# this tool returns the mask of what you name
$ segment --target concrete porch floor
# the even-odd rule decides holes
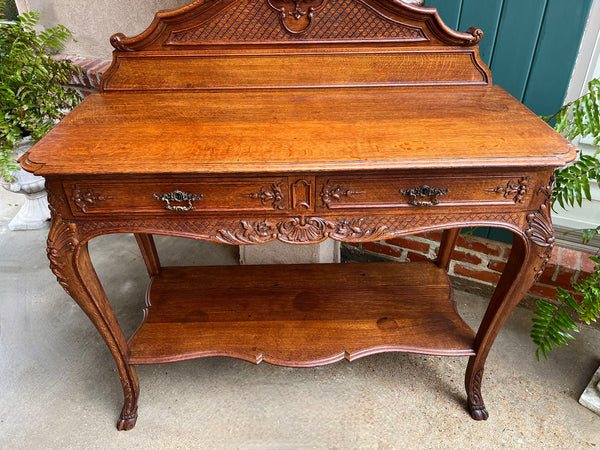
[[[339,448],[600,448],[600,418],[576,402],[600,362],[600,331],[584,328],[575,342],[552,353],[550,362],[536,362],[529,336],[531,311],[518,307],[499,336],[487,362],[482,391],[491,417],[485,422],[473,422],[466,410],[463,378],[467,359],[388,353],[318,368],[293,369],[217,357],[167,364],[137,367],[141,388],[138,423],[133,431],[119,433],[114,426],[122,404],[122,393],[113,359],[91,322],[61,288],[50,271],[44,250],[47,231],[9,232],[7,225],[21,199],[0,189],[0,448]],[[112,235],[95,239],[89,244],[92,258],[127,337],[141,321],[148,275],[132,235]],[[163,264],[236,264],[236,248],[207,243],[163,237],[156,238]],[[487,299],[459,291],[455,293],[460,313],[473,328],[477,327],[486,307]]]

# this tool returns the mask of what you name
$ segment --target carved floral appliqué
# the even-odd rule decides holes
[[[364,194],[364,191],[355,191],[348,189],[346,189],[343,185],[339,184],[335,186],[331,184],[328,180],[323,187],[320,194],[324,206],[330,208],[332,203],[336,201],[340,201],[342,197],[346,197],[350,198],[354,195],[360,194]]]
[[[270,201],[271,207],[276,210],[282,210],[286,208],[285,202],[285,195],[281,187],[281,182],[273,183],[270,187],[263,187],[256,193],[252,193],[248,196],[253,199],[260,199],[263,206],[267,206]]]
[[[526,196],[530,189],[528,177],[523,177],[517,180],[509,180],[506,185],[500,185],[495,188],[491,189],[485,189],[489,192],[494,192],[499,194],[503,194],[504,198],[508,198],[513,197],[513,201],[516,203],[523,203]]]
[[[72,195],[71,197],[76,207],[83,213],[87,213],[89,208],[94,206],[100,201],[104,201],[110,198],[110,197],[103,195],[98,195],[90,188],[85,189],[75,184],[72,188]]]

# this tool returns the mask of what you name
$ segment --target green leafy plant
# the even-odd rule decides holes
[[[10,172],[18,168],[14,156],[14,147],[24,136],[30,136],[35,141],[42,137],[70,110],[81,101],[81,95],[73,88],[65,87],[75,69],[71,62],[64,60],[55,60],[52,54],[63,49],[66,42],[71,36],[70,31],[61,25],[39,32],[35,30],[39,17],[37,13],[25,13],[18,16],[15,21],[0,24],[0,174],[4,179],[10,179]]]
[[[595,264],[594,271],[582,281],[572,285],[573,293],[558,287],[556,298],[558,305],[542,300],[537,301],[537,309],[534,314],[531,336],[537,346],[536,357],[539,361],[541,354],[547,360],[547,352],[556,347],[568,344],[568,341],[574,339],[573,332],[578,332],[578,328],[573,316],[581,322],[588,324],[597,320],[600,316],[600,258],[591,257]],[[572,140],[578,137],[592,136],[595,145],[600,144],[600,80],[594,79],[589,84],[589,93],[561,108],[555,115],[544,118],[548,121],[556,118],[556,129]],[[583,206],[583,199],[592,200],[590,182],[600,180],[600,161],[597,153],[593,156],[580,154],[579,159],[567,168],[557,171],[553,194],[553,206],[557,203],[563,208]],[[588,242],[600,233],[600,226],[582,231],[584,242]]]

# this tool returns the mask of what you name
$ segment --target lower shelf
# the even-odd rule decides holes
[[[129,363],[136,364],[167,362],[209,356],[230,356],[258,363],[263,360],[274,364],[295,367],[319,366],[345,359],[351,360],[379,352],[397,351],[441,355],[464,356],[474,354],[473,345],[475,334],[456,312],[450,283],[446,273],[431,263],[370,263],[366,264],[337,264],[203,267],[165,267],[149,286],[145,321],[129,342]]]

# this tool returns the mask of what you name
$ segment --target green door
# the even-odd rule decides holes
[[[473,25],[484,30],[484,38],[480,44],[480,52],[483,60],[491,68],[494,84],[498,84],[539,115],[550,115],[562,106],[568,87],[591,6],[593,0],[426,0],[426,5],[437,7],[440,15],[447,25],[458,30],[465,31]],[[474,234],[510,243],[512,235],[507,230],[482,228],[476,230]]]

